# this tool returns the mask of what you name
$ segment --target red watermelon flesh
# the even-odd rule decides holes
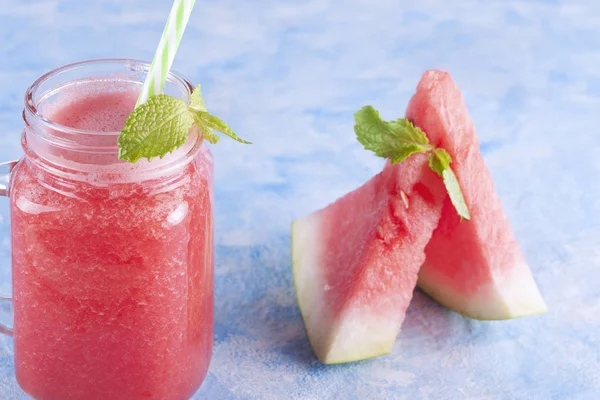
[[[423,76],[407,108],[406,117],[428,134],[430,142],[447,150],[453,161],[451,165],[458,179],[471,215],[471,221],[461,221],[449,199],[445,200],[439,225],[426,248],[426,260],[419,274],[419,286],[440,303],[462,314],[479,319],[505,319],[545,312],[546,307],[506,216],[490,175],[479,149],[479,143],[460,91],[448,73],[437,71],[428,71]]]
[[[325,363],[340,363],[363,359],[389,353],[394,344],[416,285],[418,272],[425,258],[424,249],[438,223],[446,193],[440,178],[428,168],[426,155],[417,154],[399,164],[386,166],[383,171],[359,188],[347,194],[332,204],[304,218],[294,221],[292,228],[292,252],[293,270],[298,302],[310,343],[318,357]]]

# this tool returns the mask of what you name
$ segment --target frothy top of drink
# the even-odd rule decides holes
[[[58,124],[75,129],[94,132],[118,132],[124,127],[126,119],[133,110],[140,90],[140,85],[118,80],[111,81],[107,80],[92,80],[81,82],[75,85],[62,89],[60,94],[42,110],[46,118]]]
[[[52,88],[43,93],[36,102],[37,112],[45,120],[49,120],[52,124],[46,124],[31,118],[31,127],[27,129],[26,145],[32,152],[29,157],[52,165],[52,170],[70,178],[92,182],[97,185],[119,182],[138,182],[151,179],[163,178],[178,173],[198,154],[195,149],[199,149],[201,144],[197,130],[192,131],[184,145],[161,158],[156,157],[151,161],[142,158],[136,163],[129,163],[118,159],[117,139],[136,103],[141,87],[140,82],[130,80],[126,77],[110,76],[70,81],[63,85]],[[208,163],[213,163],[209,152],[205,151]]]

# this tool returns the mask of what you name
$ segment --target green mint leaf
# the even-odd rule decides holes
[[[152,96],[147,101],[136,108],[129,116],[118,140],[119,150],[119,158],[128,161],[135,163],[141,158],[146,158],[150,160],[155,157],[162,157],[180,147],[186,142],[189,130],[194,123],[194,119],[188,110],[188,106],[185,101],[163,94]]]
[[[207,108],[206,108],[204,100],[201,93],[201,85],[197,85],[190,97],[190,107],[191,107],[196,110],[201,111],[207,112]]]
[[[411,122],[405,119],[399,119],[387,122],[382,120],[378,111],[371,106],[366,106],[355,113],[354,117],[355,121],[354,129],[358,140],[366,149],[372,151],[378,156],[390,159],[392,164],[400,162],[415,153],[425,153],[433,148],[429,143],[428,139],[424,132],[419,128],[414,126]]]
[[[428,159],[429,165],[431,169],[442,177],[443,177],[443,171],[449,168],[449,166],[452,160],[449,154],[442,148],[435,148],[430,154]]]
[[[118,140],[119,150],[119,158],[134,163],[143,158],[150,160],[155,157],[162,157],[183,145],[187,140],[190,128],[195,124],[204,139],[213,144],[217,143],[220,138],[213,130],[219,131],[242,143],[250,143],[238,137],[227,124],[220,119],[208,113],[201,92],[201,88],[199,84],[191,95],[189,106],[185,101],[163,94],[152,96],[143,104],[137,107],[129,116]]]
[[[237,136],[229,126],[223,121],[219,118],[210,114],[206,111],[200,111],[190,106],[190,111],[193,116],[195,123],[203,129],[208,128],[218,131],[224,134],[241,143],[248,144],[252,143]]]
[[[470,213],[456,176],[450,166],[452,160],[449,154],[442,148],[435,148],[430,154],[428,160],[430,168],[442,177],[444,184],[452,202],[457,212],[463,219],[470,220]]]
[[[205,126],[201,128],[203,138],[205,139],[212,144],[216,144],[218,143],[220,139],[218,135],[216,135],[213,129]]]
[[[426,134],[419,128],[413,125],[410,121],[401,118],[393,121],[383,121],[378,111],[371,106],[365,106],[354,114],[355,124],[354,129],[358,140],[366,149],[374,152],[377,156],[389,159],[392,164],[401,162],[414,153],[429,153],[428,163],[431,169],[441,176],[452,203],[460,217],[469,221],[470,214],[465,200],[456,176],[450,167],[452,160],[449,154],[443,148],[436,148],[430,144]]]
[[[207,109],[203,97],[201,93],[201,85],[198,84],[192,93],[190,97],[190,108],[200,111],[207,112]],[[207,126],[203,126],[200,130],[203,137],[205,139],[212,144],[216,144],[220,140],[219,136],[215,134],[214,130]]]
[[[208,113],[204,100],[201,93],[201,86],[197,85],[190,98],[190,103],[189,110],[193,117],[196,124],[201,128],[203,136],[206,140],[215,145],[219,141],[219,137],[213,132],[216,130],[227,135],[241,143],[250,144],[250,143],[238,137],[226,123],[220,119]]]

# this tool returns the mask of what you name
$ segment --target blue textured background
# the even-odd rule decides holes
[[[203,86],[209,107],[255,144],[249,148],[225,139],[215,148],[217,241],[215,350],[208,378],[196,398],[213,400],[442,399],[600,399],[600,134],[600,1],[451,1],[337,0],[279,1],[199,0],[174,68]],[[293,294],[289,257],[289,221],[321,207],[378,173],[382,163],[358,146],[352,132],[352,113],[364,104],[373,104],[389,119],[401,116],[421,73],[428,68],[449,69],[462,89],[481,138],[482,149],[498,190],[550,310],[547,315],[504,322],[477,322],[454,315],[417,291],[395,349],[391,356],[349,365],[326,367],[316,361],[307,344]],[[19,158],[22,99],[25,89],[37,76],[60,65],[85,59],[110,57],[151,58],[172,2],[141,0],[0,0],[0,159]],[[15,383],[10,339],[0,339],[0,400],[27,399]],[[6,200],[0,198],[0,290],[9,291],[9,239]]]

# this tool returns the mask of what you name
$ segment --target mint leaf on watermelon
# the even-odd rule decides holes
[[[449,154],[442,148],[435,148],[430,154],[428,159],[429,167],[435,172],[442,176],[444,170],[450,168],[449,166],[452,160]]]
[[[354,114],[355,124],[355,132],[358,140],[366,149],[374,152],[377,156],[387,158],[393,163],[401,162],[412,154],[417,153],[425,153],[433,148],[429,143],[428,139],[424,132],[405,119],[401,119],[387,122],[381,119],[379,112],[371,106],[365,106]]]
[[[431,169],[442,177],[444,184],[452,202],[457,212],[463,219],[470,220],[470,214],[465,200],[456,176],[452,169],[449,167],[452,160],[449,154],[442,148],[435,148],[429,155],[428,161]]]
[[[389,159],[392,164],[401,162],[414,153],[429,153],[429,167],[442,177],[446,189],[457,212],[463,219],[470,220],[470,214],[461,189],[456,176],[450,167],[452,160],[447,151],[442,148],[437,148],[430,144],[426,135],[420,128],[415,126],[408,120],[404,118],[386,122],[380,116],[379,112],[371,106],[365,106],[354,114],[355,124],[354,129],[358,140],[366,149],[374,152],[377,156]]]

